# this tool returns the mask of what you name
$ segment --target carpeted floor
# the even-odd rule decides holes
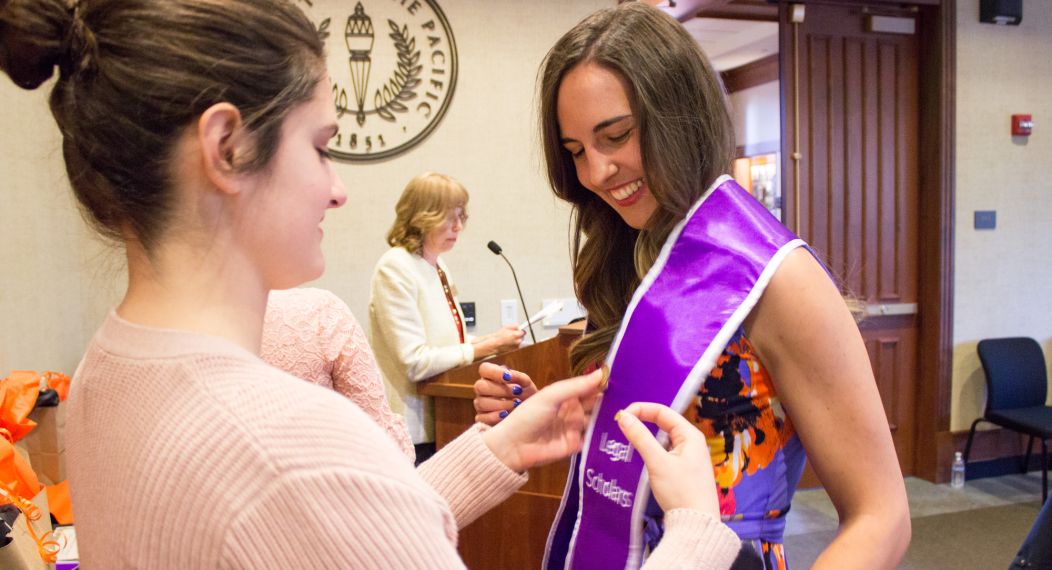
[[[975,509],[912,519],[912,541],[906,556],[899,568],[906,569],[926,569],[982,570],[1007,568],[1034,521],[1040,509],[1039,501],[1004,506]],[[809,568],[822,550],[835,536],[834,530],[786,536],[786,550],[790,565],[795,569]]]

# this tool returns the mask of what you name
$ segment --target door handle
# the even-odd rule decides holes
[[[917,314],[917,303],[876,303],[865,305],[865,312],[866,316],[882,316],[905,315]]]

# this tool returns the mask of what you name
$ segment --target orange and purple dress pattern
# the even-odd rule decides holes
[[[723,519],[752,550],[765,569],[780,570],[788,568],[783,545],[785,517],[804,467],[805,452],[789,417],[779,401],[769,374],[757,357],[743,330],[739,329],[717,361],[698,394],[694,405],[684,413],[706,436],[710,449]]]

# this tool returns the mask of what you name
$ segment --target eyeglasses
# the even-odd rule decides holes
[[[448,215],[447,220],[450,224],[454,224],[458,219],[462,225],[466,225],[469,217],[461,208],[456,208]]]

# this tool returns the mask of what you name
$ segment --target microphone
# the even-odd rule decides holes
[[[501,256],[509,266],[513,275],[513,277],[520,299],[521,304],[527,319],[529,319],[529,315],[515,271],[509,260],[503,255],[501,247],[494,241],[489,241],[487,245],[488,249],[496,255]],[[532,323],[527,322],[531,338],[533,343],[536,344],[536,340],[532,326]]]

